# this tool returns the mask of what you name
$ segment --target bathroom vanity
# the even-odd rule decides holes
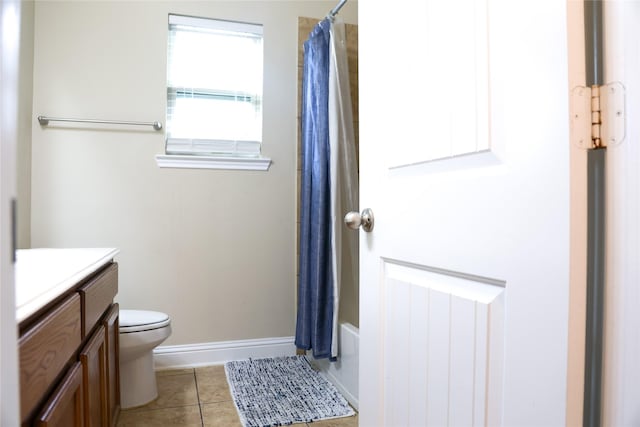
[[[19,327],[20,407],[22,425],[53,426],[115,426],[120,409],[118,326],[119,305],[113,302],[118,289],[118,265],[112,260],[119,250],[110,248],[88,249],[31,249],[18,251],[16,267],[16,314]]]

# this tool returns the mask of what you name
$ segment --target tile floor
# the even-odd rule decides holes
[[[216,366],[188,369],[161,371],[157,373],[158,390],[159,395],[156,400],[144,406],[121,411],[117,427],[242,427],[230,394],[223,366]],[[306,424],[301,423],[294,426],[325,427],[358,427],[357,416],[349,417]]]

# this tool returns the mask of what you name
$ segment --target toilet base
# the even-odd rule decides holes
[[[140,357],[130,360],[125,363],[120,362],[120,382],[121,408],[125,409],[144,405],[156,399],[158,395],[156,379],[154,370],[153,351],[148,351]]]

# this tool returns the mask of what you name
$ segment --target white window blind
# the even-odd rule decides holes
[[[262,25],[174,15],[169,15],[169,28],[167,84],[167,133],[166,154],[184,154],[259,157],[262,137],[262,92],[263,70]]]

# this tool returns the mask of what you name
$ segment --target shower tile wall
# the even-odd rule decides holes
[[[299,256],[299,245],[298,238],[300,225],[299,220],[302,157],[301,156],[301,104],[303,61],[303,44],[314,27],[320,21],[314,18],[298,17],[298,107],[297,120],[298,126],[297,149],[297,199],[296,260]],[[350,87],[353,112],[353,122],[356,150],[356,158],[359,158],[359,126],[358,79],[358,25],[346,24],[347,49]],[[359,296],[358,283],[343,283],[341,288],[340,321],[349,322],[358,328],[359,304]],[[298,266],[296,261],[296,274],[298,274]]]

